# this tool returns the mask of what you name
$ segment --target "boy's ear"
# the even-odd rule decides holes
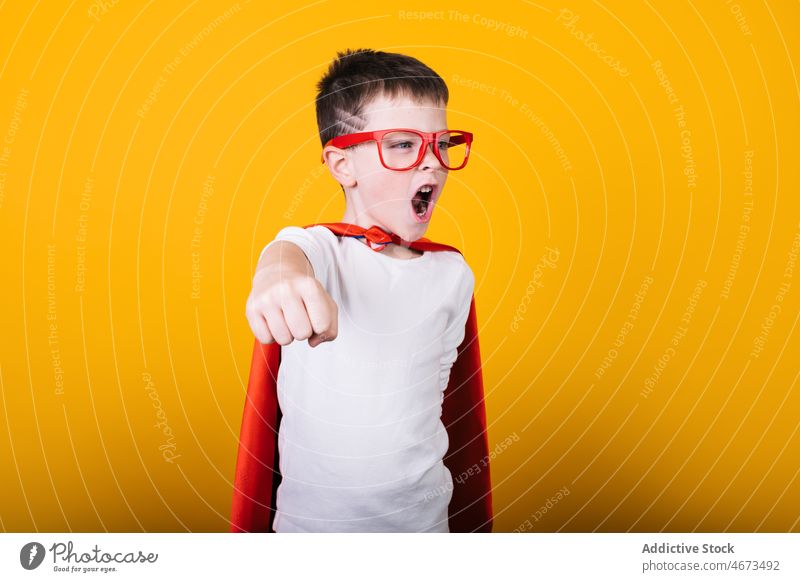
[[[332,146],[326,146],[323,151],[322,156],[332,175],[342,186],[350,188],[356,186],[356,180],[351,170],[346,153],[343,149]]]

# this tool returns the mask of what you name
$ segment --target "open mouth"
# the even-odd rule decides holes
[[[428,218],[433,205],[432,201],[434,189],[432,185],[426,185],[419,188],[412,198],[411,203],[413,211],[418,219],[423,220]]]

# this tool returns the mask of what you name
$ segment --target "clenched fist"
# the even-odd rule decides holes
[[[281,345],[287,345],[296,340],[308,340],[309,346],[315,347],[324,341],[332,341],[338,335],[338,307],[319,281],[314,276],[313,269],[301,248],[287,241],[279,241],[266,250],[256,270],[251,292],[246,305],[246,316],[256,338],[264,345],[275,341]]]

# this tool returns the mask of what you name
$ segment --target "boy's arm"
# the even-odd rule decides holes
[[[284,346],[295,340],[308,339],[309,346],[314,347],[320,343],[333,340],[338,334],[338,307],[319,281],[315,277],[312,263],[300,247],[290,241],[276,240],[265,248],[260,257],[253,281],[253,288],[247,301],[246,316],[256,338],[264,345],[274,341]]]
[[[470,310],[474,289],[474,274],[466,263],[460,280],[453,294],[453,315],[449,319],[442,339],[445,351],[440,361],[440,382],[442,389],[446,387],[449,380],[450,370],[458,355],[457,349],[464,339],[465,327]]]
[[[302,272],[314,276],[313,267],[303,251],[296,244],[286,241],[278,240],[273,244],[266,247],[262,253],[259,261],[256,267],[255,276],[257,277],[260,271],[265,268],[283,268],[289,271]]]
[[[480,354],[474,296],[475,279],[471,269],[465,262],[463,274],[453,295],[455,310],[443,337],[445,347],[449,349],[441,360],[441,377],[445,389],[442,410],[442,421],[447,430],[449,443],[448,451],[443,459],[453,479],[453,490],[449,509],[449,528],[451,532],[492,532],[493,520],[487,427],[484,401],[481,358]]]

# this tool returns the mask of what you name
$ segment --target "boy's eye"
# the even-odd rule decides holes
[[[438,141],[438,148],[441,150],[445,150],[449,148],[450,146],[450,141],[448,140]]]
[[[410,141],[404,141],[400,142],[395,142],[390,145],[390,147],[397,149],[406,149],[414,147],[414,143],[413,145]]]

